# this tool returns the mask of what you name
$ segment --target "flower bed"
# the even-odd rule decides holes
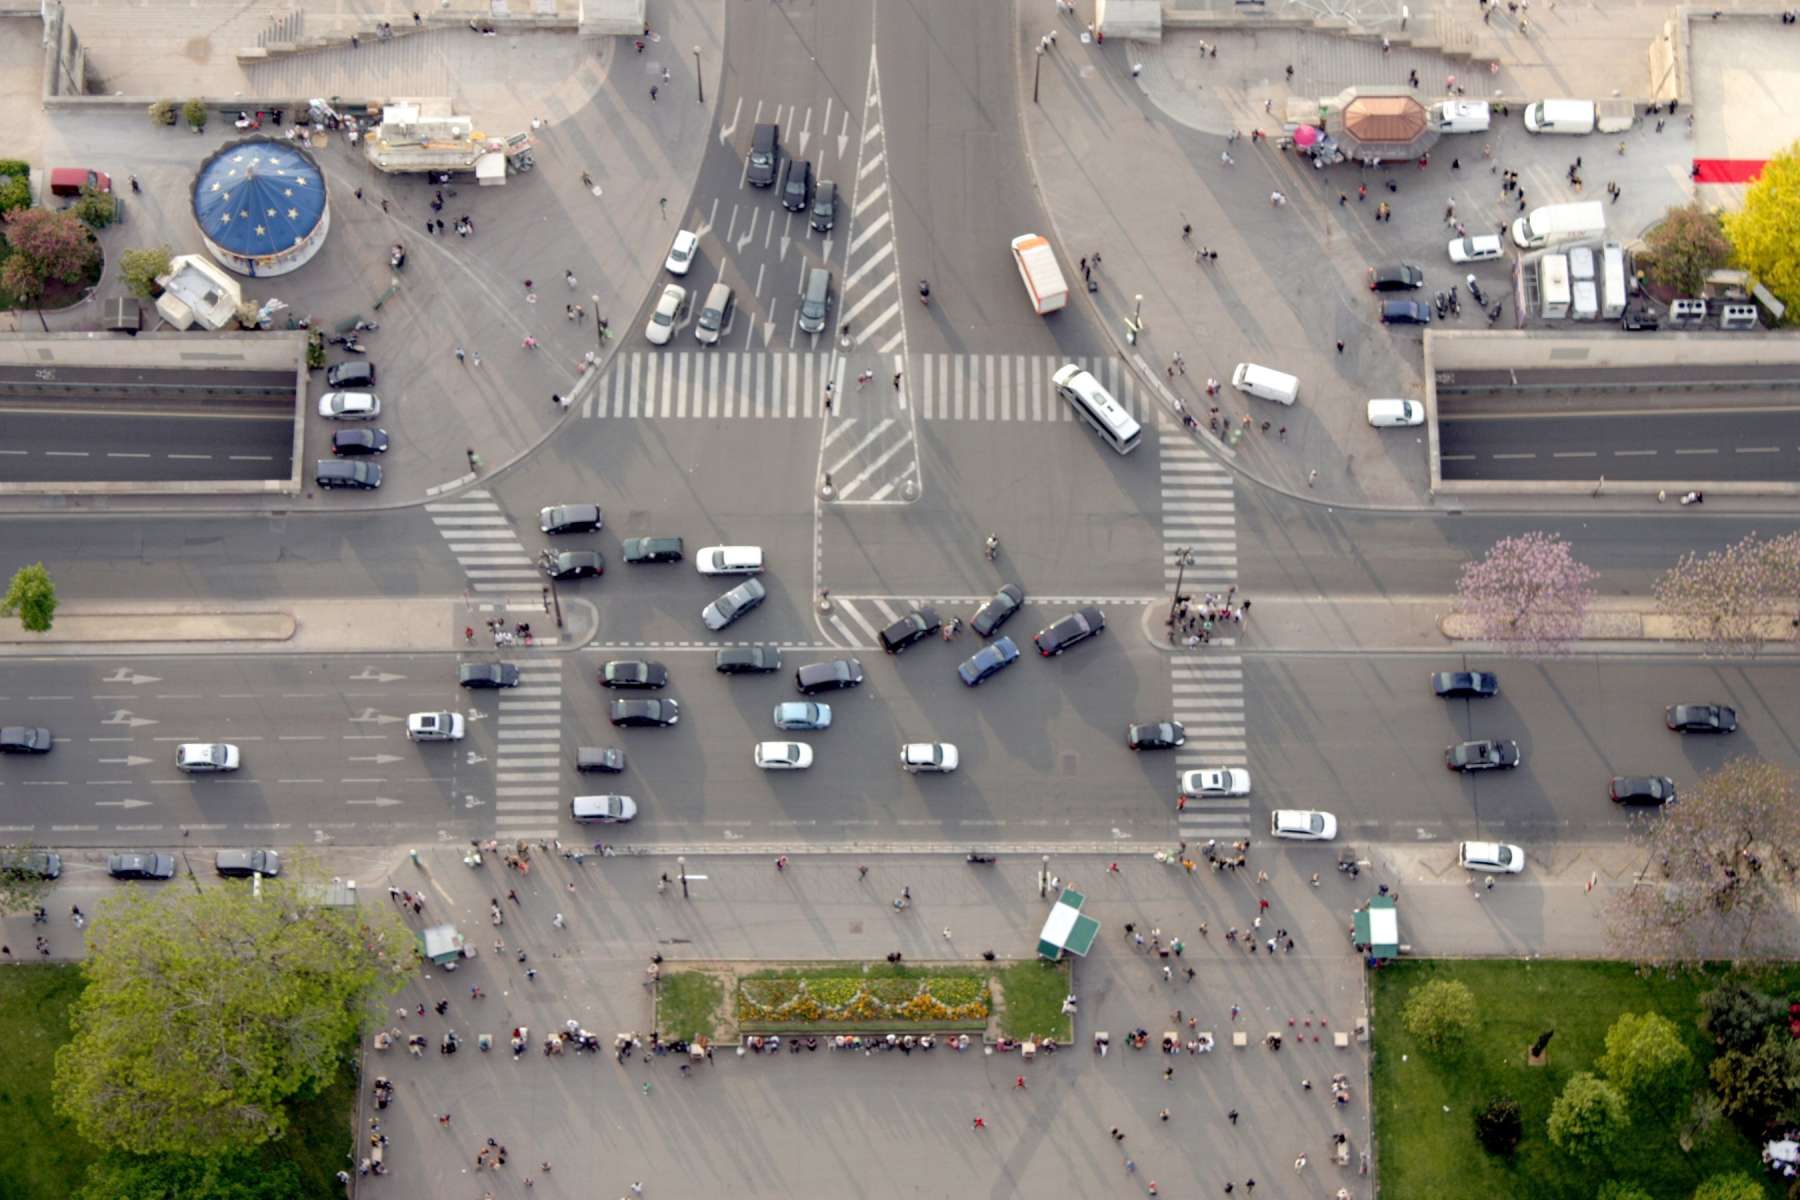
[[[784,973],[778,977],[750,977],[739,980],[735,1008],[739,1028],[756,1029],[796,1026],[860,1029],[898,1024],[922,1024],[937,1027],[985,1024],[992,1010],[987,980],[975,974],[899,973],[870,978],[857,974],[846,974],[842,966],[823,968],[817,973]]]

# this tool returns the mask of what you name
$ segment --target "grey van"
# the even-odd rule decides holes
[[[773,123],[765,123],[754,126],[752,144],[748,159],[746,180],[751,186],[767,188],[773,185],[776,180],[779,136],[779,126]]]
[[[813,230],[822,233],[831,231],[834,227],[837,208],[837,184],[831,180],[822,180],[817,184],[810,221],[810,225]]]
[[[799,319],[799,327],[803,332],[814,334],[823,332],[826,327],[832,292],[830,271],[822,266],[810,270],[803,294]]]
[[[730,322],[734,302],[732,289],[720,281],[712,286],[696,321],[695,338],[702,343],[710,345],[718,343],[724,329]]]

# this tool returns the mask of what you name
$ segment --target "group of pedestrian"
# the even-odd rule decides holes
[[[1170,628],[1170,641],[1180,638],[1189,649],[1209,642],[1217,626],[1227,623],[1241,626],[1251,602],[1247,600],[1240,604],[1233,604],[1237,587],[1234,583],[1223,596],[1206,592],[1198,604],[1188,596],[1178,597],[1173,610],[1165,622]]]

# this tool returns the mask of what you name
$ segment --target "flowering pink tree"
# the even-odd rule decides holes
[[[1763,540],[1754,533],[1720,551],[1699,555],[1689,552],[1656,582],[1655,592],[1660,608],[1675,620],[1682,632],[1701,641],[1710,655],[1755,655],[1769,639],[1792,640],[1796,626],[1791,622],[1800,590],[1800,536],[1791,533]]]
[[[1562,652],[1582,631],[1584,618],[1594,593],[1590,585],[1596,572],[1574,558],[1568,542],[1540,530],[1498,540],[1483,560],[1465,564],[1458,585],[1456,612],[1478,624],[1480,638],[1510,645],[1523,653],[1549,654]]]

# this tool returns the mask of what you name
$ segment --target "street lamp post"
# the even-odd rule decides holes
[[[1050,874],[1049,869],[1050,856],[1046,854],[1041,857],[1040,884],[1040,898],[1047,898]]]
[[[1143,299],[1141,294],[1134,295],[1134,316],[1133,323],[1141,329],[1142,324],[1141,319],[1141,310]]]
[[[1193,556],[1193,551],[1191,547],[1182,546],[1175,551],[1175,560],[1178,566],[1178,575],[1172,599],[1169,622],[1173,626],[1176,608],[1180,601],[1182,584],[1184,579],[1185,567],[1191,563]]]
[[[684,899],[689,898],[688,883],[688,878],[685,869],[685,856],[677,856],[678,867],[680,882]]]
[[[604,352],[604,337],[600,317],[600,296],[596,293],[591,293],[590,297],[595,323],[597,352]]]
[[[1037,48],[1037,57],[1034,73],[1033,104],[1039,103],[1039,87],[1041,76],[1041,68],[1045,53],[1045,48],[1041,42]]]
[[[696,67],[697,98],[699,103],[704,104],[704,90],[700,59],[701,49],[698,45],[694,45],[692,52],[695,59]]]

